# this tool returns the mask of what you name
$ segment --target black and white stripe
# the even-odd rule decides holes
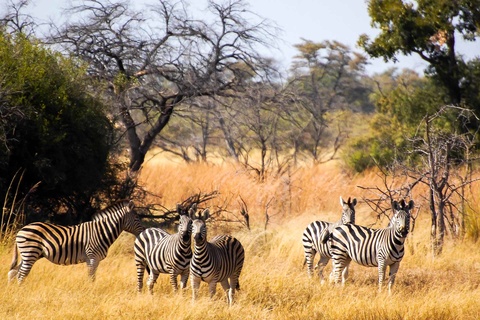
[[[195,301],[201,280],[208,283],[210,295],[212,298],[216,291],[217,282],[221,284],[227,296],[227,301],[229,305],[233,304],[235,290],[240,288],[239,281],[239,277],[243,267],[244,259],[244,249],[241,243],[235,238],[229,235],[221,235],[214,237],[211,241],[207,241],[207,230],[205,222],[209,215],[208,208],[197,218],[193,221],[192,230],[192,234],[194,241],[194,250],[191,262],[191,278],[193,299]]]
[[[409,231],[410,219],[410,211],[414,205],[413,199],[407,205],[403,199],[399,204],[396,200],[393,203],[394,215],[387,228],[381,229],[373,229],[361,226],[350,224],[340,226],[334,229],[330,235],[328,243],[331,251],[333,264],[334,282],[339,284],[342,271],[349,265],[352,260],[363,266],[372,267],[378,267],[379,279],[379,289],[381,291],[387,266],[389,266],[389,281],[388,290],[391,292],[400,263],[404,255],[404,243]],[[346,280],[346,274],[342,279],[342,285]]]
[[[46,223],[37,222],[24,226],[17,234],[12,263],[8,276],[10,282],[16,275],[20,284],[29,274],[34,263],[39,259],[44,257],[53,263],[60,265],[68,265],[87,262],[89,277],[94,281],[96,270],[99,264],[107,255],[108,249],[119,236],[122,231],[126,231],[138,236],[144,229],[135,211],[133,202],[124,200],[113,205],[96,214],[93,220],[73,226],[62,226]],[[17,266],[18,258],[20,253],[20,262]]]
[[[340,220],[334,223],[322,221],[315,221],[309,224],[303,233],[302,241],[303,245],[305,258],[304,262],[307,266],[307,272],[310,277],[313,276],[315,254],[318,252],[320,258],[317,264],[318,271],[322,284],[324,281],[323,270],[327,264],[331,257],[330,251],[327,243],[322,243],[322,236],[329,236],[327,231],[331,232],[334,228],[340,225],[349,223],[354,224],[355,222],[355,206],[358,201],[354,198],[351,202],[351,198],[349,197],[347,202],[344,201],[342,197],[340,197],[340,203],[342,208],[342,212]]]
[[[150,293],[153,293],[153,288],[160,273],[165,273],[170,275],[170,281],[174,290],[178,291],[178,284],[177,279],[180,274],[180,287],[184,289],[188,280],[190,261],[192,256],[191,241],[191,237],[192,219],[177,206],[177,211],[180,216],[180,220],[177,233],[171,234],[160,228],[148,228],[136,238],[134,247],[137,272],[137,288],[140,293],[143,287],[143,280],[145,269],[149,275],[147,285]],[[191,214],[195,214],[195,209],[191,208]]]

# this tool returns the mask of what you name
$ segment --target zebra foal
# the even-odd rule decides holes
[[[331,257],[330,251],[328,245],[322,242],[322,236],[326,235],[336,227],[340,225],[349,223],[354,224],[355,222],[355,206],[357,203],[356,197],[353,200],[349,197],[346,203],[340,195],[340,203],[342,208],[342,212],[340,220],[334,223],[322,221],[314,221],[307,226],[303,233],[302,240],[305,258],[304,262],[307,266],[307,273],[311,278],[313,275],[313,266],[316,253],[318,252],[320,259],[317,264],[319,276],[322,284],[324,281],[323,271]],[[346,268],[344,272],[348,272]]]
[[[190,262],[192,256],[191,239],[192,220],[188,214],[177,204],[177,211],[180,216],[180,220],[177,234],[170,234],[161,228],[149,228],[144,231],[136,238],[134,246],[135,258],[135,262],[137,270],[137,289],[140,293],[143,288],[143,280],[145,269],[149,275],[147,285],[150,293],[153,294],[153,288],[160,273],[165,273],[170,275],[170,282],[175,292],[179,289],[177,279],[180,274],[180,287],[185,290],[188,279]],[[196,210],[196,205],[189,210],[192,216]]]
[[[239,277],[243,267],[244,259],[244,249],[241,243],[235,238],[229,235],[221,235],[214,237],[211,241],[207,241],[207,230],[205,222],[209,216],[209,210],[205,209],[193,222],[192,227],[192,234],[194,241],[194,248],[190,271],[191,275],[192,295],[194,302],[196,299],[201,280],[208,284],[211,299],[215,295],[217,282],[220,282],[227,296],[227,301],[229,305],[233,304],[235,289],[240,290]]]
[[[13,259],[8,276],[9,283],[16,276],[20,285],[27,276],[36,261],[44,257],[54,264],[63,265],[70,265],[86,262],[90,279],[95,281],[95,274],[100,261],[106,257],[109,248],[118,237],[123,230],[136,235],[140,234],[144,229],[138,216],[134,210],[134,205],[132,201],[123,200],[95,214],[93,220],[73,226],[61,226],[48,223],[37,222],[26,225],[17,233],[15,246],[13,252]],[[20,254],[20,262],[17,261]]]
[[[339,284],[341,272],[349,265],[352,260],[361,265],[369,267],[378,267],[379,290],[381,292],[387,266],[389,267],[389,278],[388,291],[391,292],[400,263],[404,255],[404,243],[409,231],[410,221],[410,211],[414,205],[413,199],[407,205],[403,199],[399,204],[396,200],[393,203],[394,214],[387,228],[379,229],[373,229],[361,226],[349,224],[340,226],[334,229],[331,233],[328,240],[333,263],[333,281]],[[346,275],[342,279],[342,285],[344,285],[346,280]]]

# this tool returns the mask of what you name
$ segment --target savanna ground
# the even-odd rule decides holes
[[[448,240],[441,256],[434,259],[429,246],[430,219],[423,203],[413,232],[407,239],[405,256],[401,264],[392,296],[377,290],[377,269],[361,267],[352,263],[348,283],[344,288],[320,284],[318,276],[310,280],[303,265],[303,251],[301,240],[303,230],[313,220],[337,221],[340,214],[339,196],[361,198],[369,195],[356,186],[382,186],[381,180],[375,173],[353,176],[346,175],[333,164],[298,169],[285,178],[259,184],[241,168],[228,164],[209,165],[201,164],[190,165],[152,160],[146,163],[141,176],[142,184],[150,191],[161,197],[151,201],[160,202],[168,208],[174,208],[176,203],[195,193],[218,190],[221,194],[208,205],[213,207],[227,204],[233,220],[240,217],[238,200],[240,195],[248,205],[251,227],[250,231],[236,223],[210,225],[208,239],[219,233],[231,233],[241,241],[245,247],[246,259],[240,279],[241,288],[232,307],[227,306],[219,284],[215,299],[209,300],[205,283],[201,284],[200,298],[192,304],[190,285],[184,293],[173,294],[167,275],[161,275],[154,289],[154,295],[136,293],[136,273],[133,257],[133,236],[125,233],[114,243],[106,259],[100,263],[95,283],[88,282],[86,264],[65,267],[54,265],[44,259],[36,263],[23,286],[19,287],[16,283],[7,284],[7,275],[11,260],[12,243],[0,247],[0,274],[4,276],[0,292],[0,319],[276,319],[480,319],[480,245],[470,240],[456,241]],[[380,227],[387,224],[386,220],[376,223],[376,217],[364,202],[359,201],[356,214],[358,224]],[[330,273],[330,262],[324,273]],[[478,187],[473,187],[474,193],[478,193]],[[266,224],[266,207],[269,220]]]

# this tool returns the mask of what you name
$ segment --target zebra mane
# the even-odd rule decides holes
[[[131,210],[135,207],[133,201],[129,200],[119,200],[114,204],[100,211],[95,213],[92,217],[92,221],[97,221],[112,217],[111,216],[111,213],[118,210],[119,209],[127,207]]]

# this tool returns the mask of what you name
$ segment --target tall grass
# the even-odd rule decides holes
[[[39,183],[35,184],[23,198],[18,198],[18,192],[25,170],[18,170],[10,182],[9,186],[7,189],[3,202],[0,224],[0,244],[5,245],[7,242],[12,240],[18,227],[24,224],[25,218],[23,212],[23,208],[26,198],[38,187]]]
[[[229,308],[218,285],[216,297],[210,301],[205,283],[200,287],[200,299],[192,304],[190,287],[183,293],[173,294],[167,275],[159,276],[154,295],[136,293],[136,275],[133,257],[133,236],[125,233],[114,243],[107,258],[100,263],[95,284],[87,281],[87,269],[85,264],[65,267],[54,265],[44,259],[37,262],[23,285],[19,287],[16,283],[5,284],[11,257],[11,244],[0,247],[0,274],[4,274],[4,285],[0,287],[0,319],[23,319],[232,319],[478,319],[480,315],[480,251],[476,243],[468,241],[447,242],[442,255],[434,259],[430,252],[429,239],[430,221],[426,212],[421,212],[417,222],[414,237],[407,238],[407,251],[398,273],[392,295],[377,292],[377,270],[352,264],[348,283],[345,288],[320,284],[319,276],[309,279],[303,265],[302,233],[307,224],[316,219],[337,220],[340,214],[339,196],[361,199],[363,191],[355,186],[381,183],[373,172],[358,176],[349,176],[332,164],[309,168],[301,168],[294,172],[288,181],[277,180],[259,184],[246,172],[232,164],[212,165],[201,164],[189,165],[149,161],[141,174],[142,184],[152,192],[160,195],[164,206],[171,207],[193,193],[219,190],[220,196],[207,205],[213,206],[228,203],[231,211],[240,210],[235,197],[241,196],[248,205],[251,229],[209,224],[208,239],[219,233],[229,232],[239,239],[245,247],[246,259],[240,279],[241,290],[236,296],[236,303]],[[369,225],[375,222],[375,217],[364,203],[357,204],[357,223]],[[266,204],[270,222],[265,229]],[[325,272],[331,272],[330,263]]]

